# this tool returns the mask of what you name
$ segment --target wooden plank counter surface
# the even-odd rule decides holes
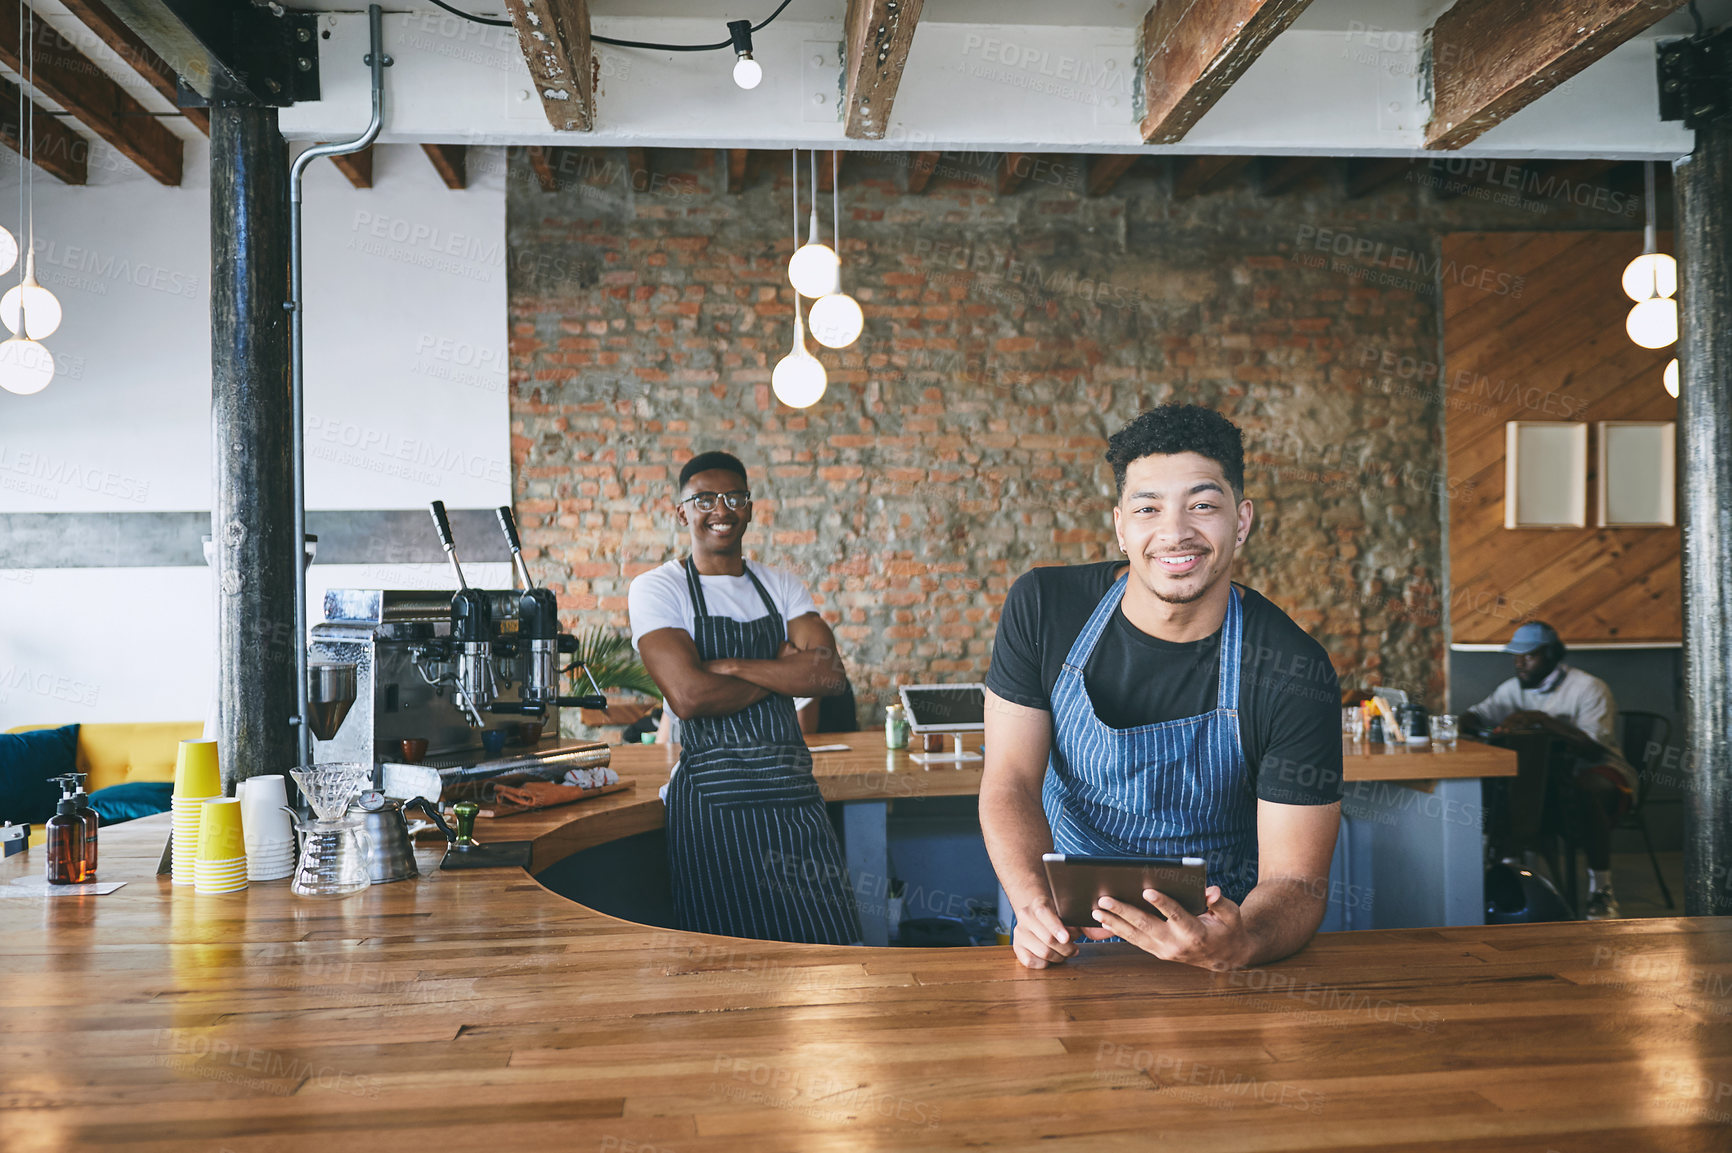
[[[1682,919],[1329,934],[1286,962],[1241,973],[1213,973],[1156,961],[1125,945],[1090,946],[1086,957],[1040,973],[1022,970],[1006,948],[927,950],[808,946],[714,938],[623,923],[551,894],[520,870],[436,872],[436,850],[420,853],[425,875],[331,902],[294,897],[281,881],[222,896],[198,895],[153,876],[169,818],[165,815],[103,830],[101,877],[128,883],[108,896],[0,898],[0,1150],[122,1149],[174,1151],[609,1150],[1109,1149],[1252,1150],[1726,1150],[1732,1138],[1732,919]],[[0,887],[43,868],[35,852],[0,862]]]
[[[535,840],[532,870],[541,871],[574,852],[626,836],[664,827],[665,813],[656,791],[666,783],[678,746],[616,746],[611,766],[635,788],[565,808],[477,822],[478,840]],[[814,753],[814,774],[827,801],[889,800],[925,796],[979,795],[981,763],[925,766],[911,761],[908,750],[888,750],[881,729],[818,735],[808,738],[812,745],[847,744],[848,751]],[[1344,742],[1344,775],[1347,782],[1393,781],[1424,789],[1434,780],[1516,775],[1515,752],[1464,739],[1452,750],[1389,748]],[[977,750],[980,738],[971,734],[964,744]]]

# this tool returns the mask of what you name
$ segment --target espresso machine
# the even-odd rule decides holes
[[[336,726],[314,730],[316,762],[368,762],[384,765],[374,783],[393,796],[423,795],[435,801],[461,795],[455,784],[557,778],[570,769],[608,764],[608,747],[600,742],[559,742],[560,708],[606,708],[607,702],[582,664],[561,668],[561,657],[576,652],[576,638],[560,632],[557,599],[552,590],[533,584],[509,507],[496,510],[522,590],[478,590],[466,582],[443,502],[432,502],[432,517],[458,586],[455,592],[338,588],[325,592],[323,621],[312,628],[308,673],[325,666],[353,666],[352,705]],[[561,695],[561,680],[568,671],[588,676],[589,694]],[[404,745],[426,741],[424,754],[409,758]]]

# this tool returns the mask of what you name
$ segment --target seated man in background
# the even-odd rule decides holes
[[[1503,650],[1514,655],[1515,674],[1460,718],[1463,731],[1471,735],[1543,732],[1556,738],[1574,757],[1569,784],[1589,866],[1589,896],[1584,915],[1591,920],[1617,918],[1619,911],[1612,886],[1610,854],[1612,829],[1634,801],[1638,775],[1617,749],[1612,728],[1617,709],[1610,688],[1600,679],[1562,662],[1567,650],[1552,626],[1542,622],[1523,623]]]

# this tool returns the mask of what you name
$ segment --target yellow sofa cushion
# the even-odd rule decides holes
[[[180,741],[202,737],[203,721],[188,722],[158,722],[81,724],[76,754],[77,771],[86,774],[85,788],[87,792],[131,781],[172,781]],[[17,726],[6,731],[15,733],[60,727],[56,724]],[[44,837],[39,827],[31,838],[32,846],[39,845]]]
[[[76,754],[77,770],[86,775],[85,788],[87,792],[131,781],[172,781],[180,741],[202,737],[203,722],[161,722],[81,724]],[[54,725],[22,725],[6,731],[16,733],[58,727]]]
[[[173,782],[179,741],[199,738],[203,732],[203,722],[89,724],[81,726],[77,752],[81,770],[88,774],[86,789],[91,792],[111,785],[141,781]]]

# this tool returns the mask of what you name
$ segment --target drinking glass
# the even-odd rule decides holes
[[[1459,734],[1458,717],[1453,714],[1441,714],[1428,717],[1430,739],[1434,747],[1455,748]]]
[[[1362,711],[1358,706],[1342,708],[1342,733],[1357,743],[1362,740],[1364,729],[1364,719]]]

